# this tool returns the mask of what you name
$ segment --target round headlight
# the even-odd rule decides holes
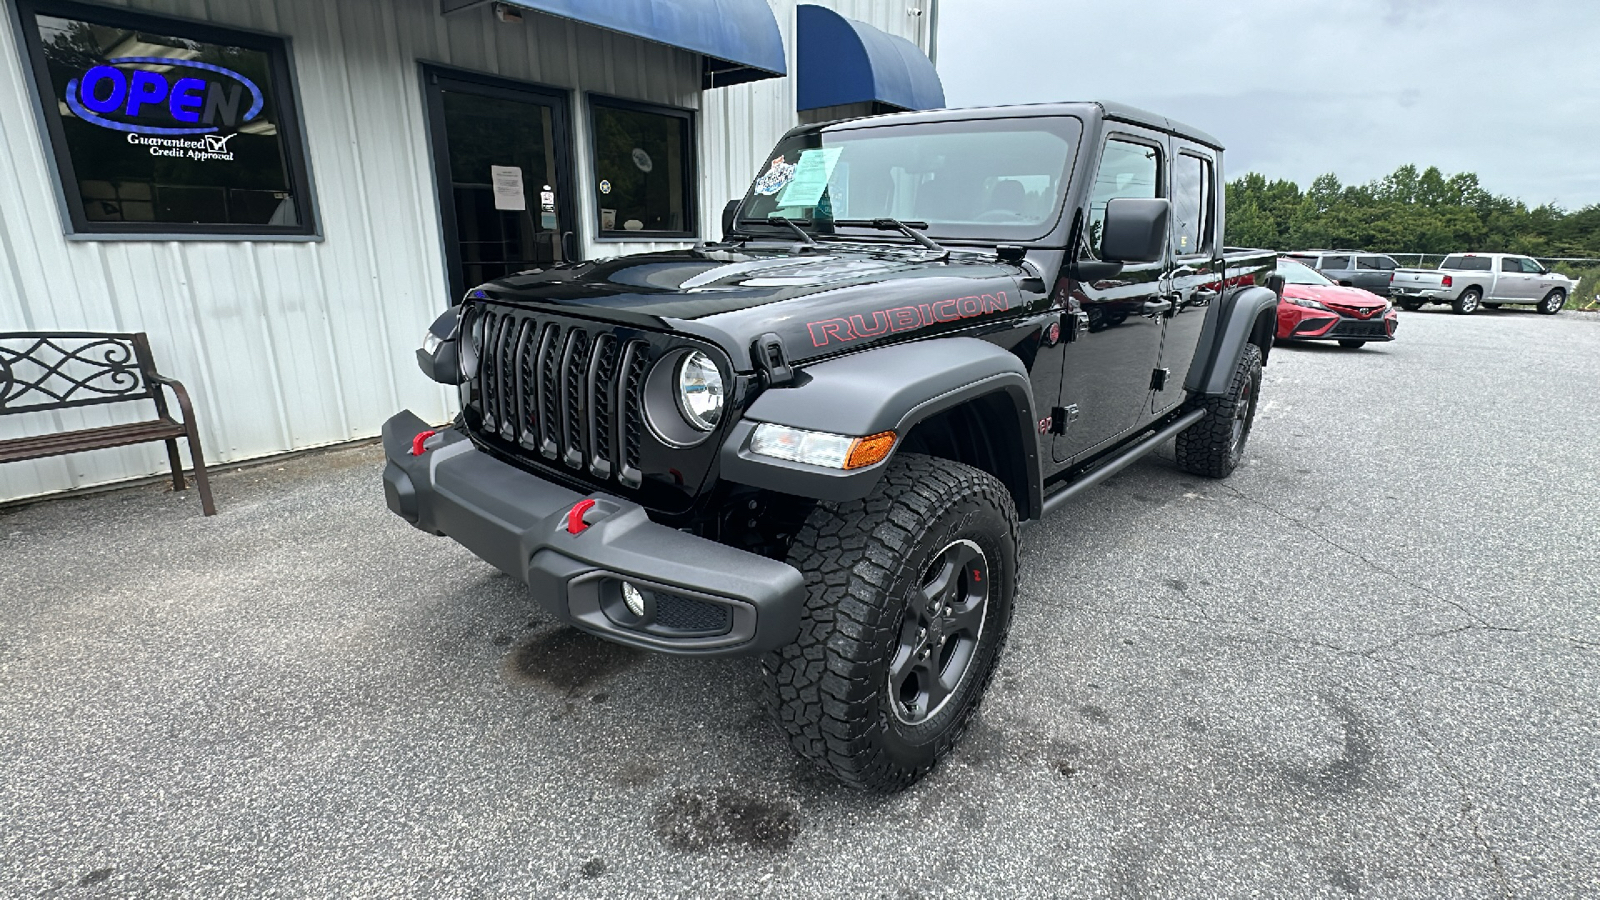
[[[711,431],[719,420],[724,406],[724,387],[721,375],[714,361],[703,352],[695,351],[686,355],[679,364],[677,376],[677,395],[679,408],[687,422],[700,431]]]

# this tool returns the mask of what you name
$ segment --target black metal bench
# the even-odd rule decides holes
[[[188,443],[205,516],[216,514],[190,397],[181,383],[157,373],[146,333],[48,332],[0,332],[0,416],[148,400],[153,402],[157,417],[147,421],[0,440],[0,463],[19,461],[157,441],[165,441],[175,491],[186,487],[176,440],[183,437]],[[163,388],[171,390],[179,406],[182,422],[171,418]]]

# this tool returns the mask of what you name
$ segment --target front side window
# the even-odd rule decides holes
[[[1212,216],[1213,179],[1211,162],[1187,153],[1178,155],[1174,168],[1172,193],[1175,253],[1180,257],[1209,253]]]
[[[1048,234],[1059,220],[1081,133],[1081,121],[1063,116],[871,126],[840,126],[799,134],[783,141],[766,157],[740,207],[740,226],[766,226],[770,216],[782,216],[826,235],[877,219],[893,218],[922,229],[935,238],[1034,240]]]
[[[686,110],[650,106],[591,95],[589,99],[593,134],[596,207],[599,211],[599,234],[604,238],[693,235],[696,231],[693,162],[695,156],[692,114]]]
[[[1160,151],[1154,146],[1113,138],[1107,141],[1092,191],[1087,232],[1088,242],[1097,258],[1100,254],[1107,206],[1111,200],[1124,198],[1153,199],[1162,196],[1159,176],[1161,163]]]
[[[74,231],[85,233],[147,233],[289,235],[312,233],[306,173],[282,40],[74,4],[23,0],[24,29]]]
[[[1531,259],[1524,258],[1520,260],[1523,272],[1527,274],[1544,274],[1545,270],[1540,264]]]

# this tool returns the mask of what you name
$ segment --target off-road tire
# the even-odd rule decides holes
[[[1403,309],[1409,311],[1418,311],[1423,307],[1424,303],[1421,301],[1400,301],[1399,305]]]
[[[1452,303],[1452,310],[1459,315],[1470,315],[1478,311],[1482,301],[1482,293],[1477,287],[1472,287],[1463,291]]]
[[[1367,341],[1352,339],[1342,339],[1338,341],[1339,346],[1348,349],[1359,349],[1365,345]]]
[[[1188,472],[1210,478],[1224,478],[1232,473],[1241,461],[1253,423],[1262,375],[1262,356],[1256,344],[1246,344],[1225,395],[1201,398],[1193,406],[1206,412],[1205,417],[1177,435],[1175,445],[1177,465]]]
[[[1550,291],[1539,303],[1536,308],[1539,313],[1549,315],[1554,315],[1560,312],[1567,302],[1567,293],[1563,290],[1558,288]]]
[[[992,678],[1009,629],[1016,576],[1018,521],[1011,493],[992,476],[962,463],[903,453],[892,460],[877,486],[863,501],[818,504],[798,534],[787,560],[805,574],[807,596],[798,640],[762,658],[767,707],[794,749],[850,786],[884,794],[904,789],[925,775],[960,739]],[[918,626],[917,614],[930,564],[942,558],[940,552],[969,542],[982,551],[987,572],[986,608],[955,688],[919,722],[907,722],[903,703],[889,685],[893,665],[904,665],[903,640]]]

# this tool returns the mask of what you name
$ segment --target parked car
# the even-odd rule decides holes
[[[1352,349],[1360,348],[1370,341],[1393,341],[1397,329],[1398,317],[1389,301],[1366,290],[1338,285],[1322,274],[1288,257],[1279,258],[1276,274],[1284,279],[1283,292],[1278,304],[1276,337],[1281,340],[1336,340],[1341,346]]]
[[[1450,304],[1457,314],[1473,314],[1482,306],[1497,308],[1502,305],[1534,305],[1540,313],[1554,315],[1563,308],[1576,285],[1576,281],[1547,269],[1530,257],[1497,253],[1464,253],[1447,256],[1436,270],[1405,268],[1396,271],[1392,285],[1394,299],[1403,309],[1416,310],[1429,303]]]
[[[1226,478],[1239,464],[1252,428],[1278,300],[1268,282],[1275,253],[1222,247],[1221,144],[1169,119],[1118,105],[1081,103],[932,111],[801,126],[782,137],[745,196],[724,210],[722,242],[521,272],[478,287],[435,322],[417,356],[426,374],[460,390],[460,417],[437,433],[407,410],[384,424],[387,505],[423,532],[448,536],[531,588],[530,599],[554,619],[615,642],[670,655],[760,657],[768,705],[794,749],[853,787],[898,791],[925,775],[960,738],[997,667],[1017,594],[1020,528],[1174,438],[1177,468],[1204,477]],[[1095,307],[1116,308],[1097,332]]]
[[[1318,271],[1338,285],[1360,288],[1385,297],[1390,296],[1390,285],[1392,274],[1401,267],[1395,260],[1386,255],[1349,250],[1313,250],[1288,253],[1287,257]]]

